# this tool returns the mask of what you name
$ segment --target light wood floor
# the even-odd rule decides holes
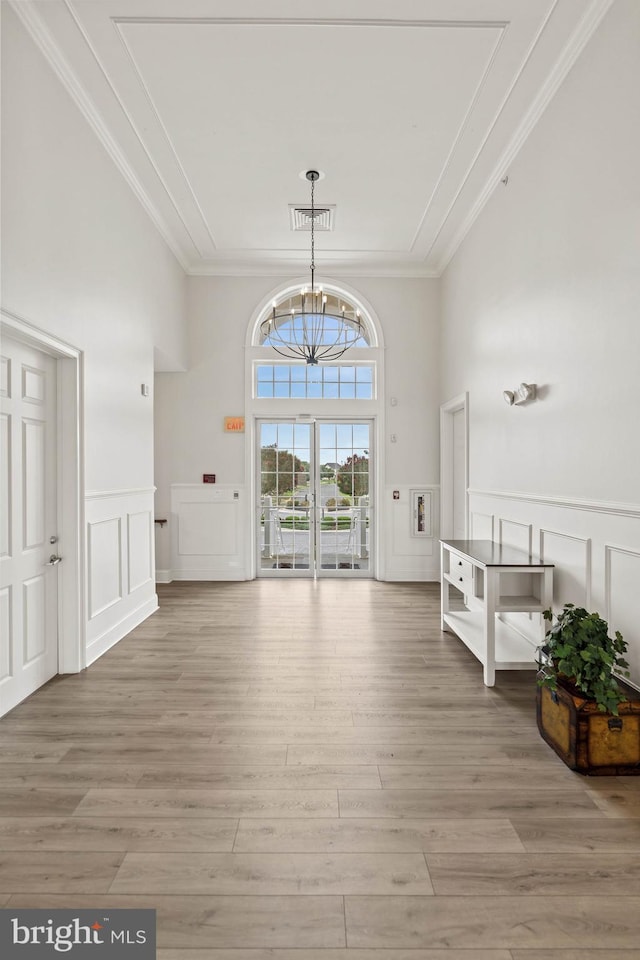
[[[640,959],[640,778],[585,778],[569,772],[540,738],[535,725],[533,673],[501,673],[493,690],[482,686],[480,666],[456,638],[440,633],[437,585],[262,580],[248,583],[176,584],[160,587],[161,609],[83,674],[56,678],[0,722],[0,907],[156,907],[160,960],[603,960]]]

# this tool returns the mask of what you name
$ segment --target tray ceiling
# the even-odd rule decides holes
[[[326,0],[313,4],[300,0],[13,0],[11,4],[52,63],[185,269],[192,274],[280,273],[302,269],[309,259],[309,234],[291,230],[290,205],[308,206],[310,193],[303,171],[314,167],[324,174],[316,186],[316,204],[335,207],[333,229],[319,235],[315,250],[319,269],[323,273],[439,276],[493,190],[506,175],[512,159],[612,0]]]

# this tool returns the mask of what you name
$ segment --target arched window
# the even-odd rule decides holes
[[[282,290],[260,310],[254,328],[254,346],[264,348],[264,359],[254,356],[254,397],[261,399],[316,399],[373,400],[376,395],[376,364],[371,352],[378,344],[374,325],[365,306],[351,295],[334,285],[324,285],[311,293],[297,285]],[[318,347],[318,359],[307,359],[309,352],[307,347],[310,337]],[[283,346],[283,341],[295,347]],[[349,348],[344,350],[346,340]]]

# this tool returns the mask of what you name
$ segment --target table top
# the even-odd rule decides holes
[[[444,540],[440,542],[445,546],[463,555],[472,561],[480,564],[485,567],[497,566],[502,567],[514,566],[547,567],[554,567],[554,563],[541,562],[537,556],[510,546],[503,546],[491,540]]]

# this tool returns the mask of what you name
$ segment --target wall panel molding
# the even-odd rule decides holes
[[[619,630],[628,645],[626,657],[630,665],[631,676],[635,686],[640,686],[640,645],[637,641],[640,619],[640,594],[637,587],[640,582],[640,549],[631,549],[610,544],[605,544],[605,618],[609,623],[610,631]]]
[[[250,558],[244,555],[247,504],[245,488],[241,485],[172,484],[170,525],[171,543],[171,571],[162,571],[163,580],[243,580],[249,577]]]
[[[158,603],[155,588],[154,551],[154,487],[120,490],[92,491],[85,498],[87,542],[87,610],[88,614],[87,663],[92,662],[126,635],[131,629],[157,609]]]
[[[123,585],[122,552],[122,525],[120,516],[118,516],[87,522],[87,570],[88,592],[88,616],[90,621],[122,599]]]
[[[469,515],[470,524],[469,539],[485,539],[494,540],[495,518],[493,514],[488,514],[470,510]]]
[[[599,613],[610,622],[611,629],[619,629],[628,645],[627,658],[631,666],[631,683],[640,689],[640,527],[640,510],[630,504],[580,500],[524,494],[471,490],[470,495],[470,515],[495,516],[496,537],[520,530],[533,532],[532,542],[545,561],[554,563],[554,609],[558,612],[567,601]],[[518,619],[520,629],[526,633],[538,624],[536,614],[530,624],[524,621],[527,615],[513,614],[508,619]],[[509,535],[508,540],[518,546],[516,538]]]
[[[533,541],[533,525],[530,523],[526,523],[505,518],[498,518],[498,541],[501,546],[509,546],[531,553]]]
[[[556,566],[554,581],[554,604],[559,608],[567,602],[590,609],[591,603],[592,553],[592,539],[567,534],[554,530],[539,528],[539,544],[540,560],[553,562]]]

